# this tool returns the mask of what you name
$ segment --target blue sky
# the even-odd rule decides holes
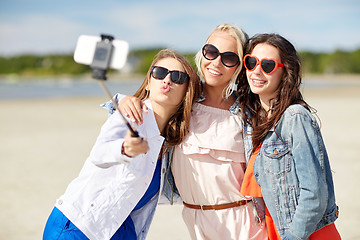
[[[257,33],[270,32],[275,32],[284,36],[294,44],[298,50],[325,51],[329,52],[338,49],[351,50],[360,48],[360,0],[303,0],[299,1],[285,0],[232,0],[228,1],[212,0],[184,0],[178,1],[168,0],[164,1],[156,0],[100,0],[70,0],[55,1],[45,0],[0,0],[0,56],[14,55],[28,53],[44,54],[51,53],[70,53],[74,50],[77,39],[81,34],[96,35],[103,33],[113,34],[117,39],[128,41],[131,49],[146,47],[170,47],[182,52],[189,51],[196,51],[201,48],[209,33],[220,23],[230,23],[238,25],[251,36]]]

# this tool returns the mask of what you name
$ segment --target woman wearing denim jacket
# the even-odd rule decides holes
[[[301,82],[300,59],[293,45],[284,38],[276,34],[260,34],[251,39],[247,49],[247,54],[244,58],[244,64],[247,70],[247,80],[241,80],[240,84],[241,106],[246,127],[245,133],[252,138],[251,157],[240,193],[255,197],[263,197],[265,204],[265,211],[269,239],[341,239],[335,227],[334,222],[338,216],[338,208],[335,201],[333,181],[328,157],[318,124],[311,113],[311,108],[303,99],[299,89]]]

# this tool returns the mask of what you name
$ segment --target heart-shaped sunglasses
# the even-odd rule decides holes
[[[245,68],[249,71],[254,71],[258,64],[259,65],[260,65],[261,70],[266,74],[269,75],[276,71],[277,68],[280,67],[284,67],[284,64],[280,63],[279,63],[274,59],[268,58],[264,58],[260,60],[255,56],[252,56],[248,54],[244,58],[244,64]]]

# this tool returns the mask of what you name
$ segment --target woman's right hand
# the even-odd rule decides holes
[[[149,150],[148,143],[145,139],[138,137],[132,137],[130,131],[128,131],[125,137],[122,147],[122,153],[127,156],[130,157],[134,157],[140,154],[144,154]]]
[[[144,102],[137,98],[138,97],[130,96],[126,96],[119,102],[118,107],[120,111],[124,116],[129,117],[130,121],[136,123],[137,125],[141,125],[143,123],[143,119],[142,112],[143,111],[148,114],[148,109]]]

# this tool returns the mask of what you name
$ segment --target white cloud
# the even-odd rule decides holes
[[[256,33],[263,32],[278,32],[291,40],[298,49],[308,49],[331,50],[339,46],[353,48],[360,45],[360,32],[357,25],[360,20],[360,4],[355,1],[346,1],[334,0],[320,1],[306,0],[299,2],[272,0],[244,1],[232,0],[224,2],[215,0],[201,1],[162,1],[148,1],[119,3],[115,1],[102,4],[77,4],[75,8],[69,9],[63,7],[37,10],[37,15],[29,13],[22,9],[21,13],[5,11],[0,17],[0,55],[28,52],[42,53],[71,51],[74,47],[77,37],[82,34],[97,35],[101,33],[107,33],[112,34],[117,38],[128,41],[131,48],[150,46],[167,46],[182,50],[196,50],[200,48],[208,35],[216,25],[226,22],[235,24],[242,28],[251,36]]]
[[[0,54],[8,55],[9,54],[32,53],[43,53],[54,52],[69,51],[74,48],[78,34],[89,28],[82,24],[80,24],[64,19],[46,15],[30,15],[11,22],[4,23],[0,23],[0,30],[1,34],[0,43]]]

